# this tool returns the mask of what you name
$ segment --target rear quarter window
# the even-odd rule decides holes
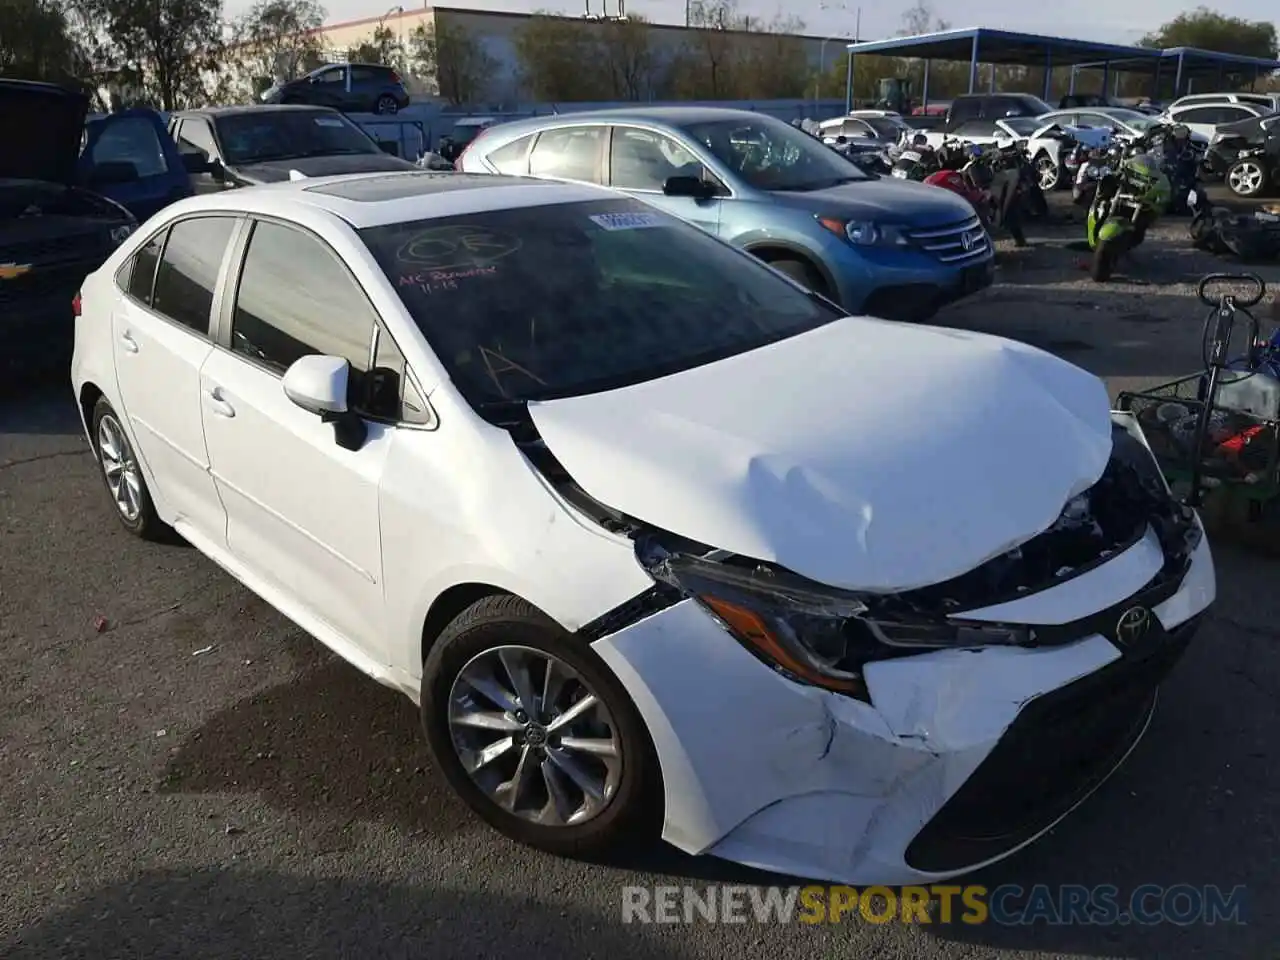
[[[499,173],[510,175],[522,175],[527,174],[529,170],[528,157],[529,149],[535,137],[531,134],[499,148],[488,154],[485,159]]]

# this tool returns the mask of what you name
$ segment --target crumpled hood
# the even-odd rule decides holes
[[[907,226],[930,226],[970,219],[975,215],[971,206],[955,194],[935,187],[888,177],[841,185],[822,190],[808,191],[774,191],[769,194],[774,203],[813,212],[821,215],[862,219]]]
[[[1099,480],[1111,453],[1110,399],[1102,382],[1084,370],[1027,345],[986,335],[864,318],[847,318],[782,342],[658,380],[597,394],[530,404],[531,417],[549,449],[584,490],[602,503],[675,534],[784,568],[834,587],[893,593],[951,579],[1045,530],[1056,520],[1067,501]]]
[[[258,184],[288,181],[292,170],[296,170],[307,177],[317,177],[355,173],[400,171],[415,168],[414,163],[383,153],[360,154],[312,157],[233,166],[232,170],[239,177]]]

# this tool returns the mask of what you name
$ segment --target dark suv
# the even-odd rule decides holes
[[[331,107],[346,112],[369,112],[377,114],[393,114],[409,105],[410,97],[401,77],[393,68],[383,65],[354,63],[325,65],[300,78],[270,88],[261,95],[261,102],[272,104],[305,104]]]
[[[993,94],[968,94],[955,97],[949,106],[945,129],[950,130],[964,123],[974,120],[996,120],[1017,117],[1037,117],[1050,112],[1052,108],[1041,99],[1029,94],[1015,93]]]

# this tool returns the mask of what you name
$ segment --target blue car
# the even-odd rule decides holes
[[[81,181],[92,186],[96,192],[124,206],[140,223],[175,201],[194,195],[191,179],[194,161],[184,158],[167,131],[163,115],[148,108],[135,108],[111,114],[92,117],[85,124],[84,141],[79,163]]]
[[[994,274],[992,242],[972,207],[961,197],[939,188],[868,174],[813,137],[771,116],[740,110],[694,107],[620,109],[548,116],[496,125],[482,132],[457,162],[464,172],[513,174],[608,185],[653,204],[757,256],[850,312],[904,320],[926,320],[942,306],[991,285]]]
[[[410,104],[410,96],[399,73],[391,67],[380,64],[327,64],[299,78],[272,86],[260,95],[260,102],[270,104],[303,104],[329,107],[345,112],[368,112],[378,114],[394,114]]]

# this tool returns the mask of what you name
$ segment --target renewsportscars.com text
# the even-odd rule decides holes
[[[622,889],[622,919],[624,923],[828,924],[845,922],[997,925],[1152,925],[1245,924],[1246,887],[1143,884],[1126,893],[1112,885],[1037,885],[1027,888],[1012,884],[991,888],[975,885],[853,888],[848,886],[763,887],[749,886],[629,886]]]

